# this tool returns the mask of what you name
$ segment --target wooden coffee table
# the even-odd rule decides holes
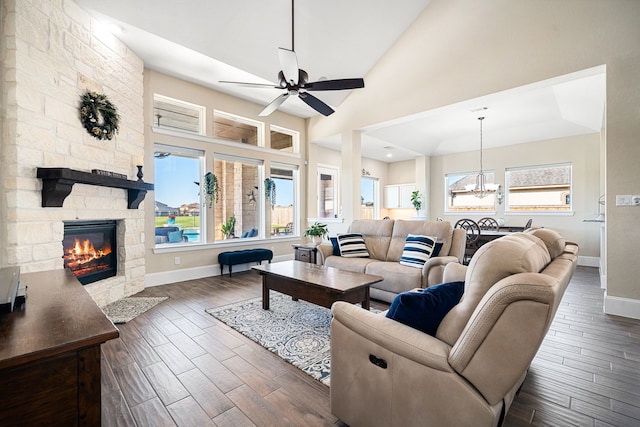
[[[301,299],[328,308],[336,301],[344,301],[352,303],[361,303],[364,309],[369,309],[369,285],[382,281],[382,277],[378,276],[351,272],[329,267],[325,267],[305,262],[291,260],[251,267],[262,275],[263,287],[263,309],[269,310],[269,291],[274,290],[291,296],[295,299]]]

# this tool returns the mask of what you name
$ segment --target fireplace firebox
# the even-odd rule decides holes
[[[105,220],[103,221],[76,221],[64,223],[63,256],[65,268],[69,268],[83,285],[117,275],[116,221]]]

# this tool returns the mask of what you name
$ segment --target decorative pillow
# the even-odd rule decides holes
[[[436,242],[435,246],[431,255],[431,257],[435,257],[439,256],[441,250],[443,246],[443,242]]]
[[[409,291],[398,294],[393,301],[386,315],[389,318],[419,330],[430,335],[434,336],[440,323],[445,316],[460,300],[464,291],[464,282],[450,282],[433,286],[418,292]]]
[[[330,240],[332,244],[333,248],[333,255],[335,256],[339,256],[341,255],[337,237],[330,237]]]
[[[432,255],[436,242],[436,238],[427,236],[409,234],[406,239],[404,249],[400,260],[400,264],[411,267],[421,268]]]
[[[368,252],[367,248],[362,235],[355,233],[349,233],[345,234],[338,234],[337,238],[340,250],[341,257],[356,257],[367,258],[370,256]]]
[[[257,236],[258,232],[257,228],[253,228],[248,232],[247,237],[253,237]]]
[[[182,229],[177,231],[169,232],[168,235],[168,239],[169,243],[173,243],[182,242],[183,240],[183,233]]]
[[[168,240],[167,236],[161,235],[156,235],[155,238],[155,243],[158,244],[167,243],[168,241]]]

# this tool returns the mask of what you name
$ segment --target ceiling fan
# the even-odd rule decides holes
[[[290,96],[297,96],[304,102],[312,108],[327,117],[335,111],[330,106],[308,92],[309,91],[323,91],[356,89],[365,87],[363,78],[355,78],[328,80],[324,80],[313,82],[308,82],[308,73],[304,70],[299,68],[297,58],[294,49],[294,0],[292,0],[292,49],[279,48],[278,53],[281,70],[278,74],[278,84],[245,83],[241,82],[225,81],[219,82],[250,87],[256,87],[284,89],[284,93],[276,98],[263,109],[259,116],[268,116],[274,111]]]

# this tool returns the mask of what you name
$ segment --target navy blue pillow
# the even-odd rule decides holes
[[[438,256],[443,246],[443,242],[436,242],[432,253],[430,257],[432,258]]]
[[[427,288],[419,292],[410,291],[398,294],[393,301],[386,315],[386,317],[397,321],[426,333],[430,335],[434,336],[440,323],[445,316],[460,300],[464,291],[464,282],[451,282],[437,285]]]
[[[333,255],[336,256],[341,256],[340,248],[338,242],[337,237],[330,237],[330,240],[332,244],[333,248]]]

